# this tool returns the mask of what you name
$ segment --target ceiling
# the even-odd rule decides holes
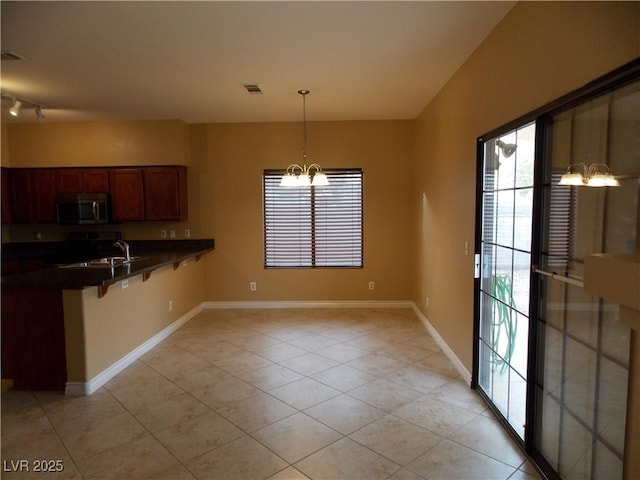
[[[312,91],[307,100],[307,120],[414,119],[516,2],[355,1],[302,2],[135,1],[18,2],[1,1],[1,49],[19,55],[24,60],[2,60],[2,96],[13,95],[41,105],[47,122],[109,120],[181,119],[189,123],[291,121],[302,120],[300,88]],[[25,101],[18,119],[6,114],[11,101],[3,98],[2,122],[35,122],[34,106]],[[242,86],[249,83],[259,85],[263,93],[251,96]]]

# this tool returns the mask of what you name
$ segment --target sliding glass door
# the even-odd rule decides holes
[[[634,253],[640,249],[640,83],[637,76],[618,79],[479,139],[476,238],[475,339],[473,384],[506,428],[520,441],[542,471],[551,478],[621,480],[623,473],[630,345],[630,329],[619,322],[619,307],[585,291],[583,283],[585,258],[592,253]],[[611,186],[601,186],[590,180],[608,180]]]

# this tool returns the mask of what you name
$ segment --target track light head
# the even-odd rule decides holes
[[[15,99],[13,105],[10,109],[9,111],[12,116],[17,117],[19,113],[22,103],[19,99]]]
[[[38,122],[41,123],[45,122],[46,117],[45,117],[40,106],[38,106],[35,110],[35,114]]]

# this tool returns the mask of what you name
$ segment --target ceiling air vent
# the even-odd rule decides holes
[[[7,50],[2,50],[0,55],[0,59],[4,61],[5,60],[24,60],[24,58],[17,54]]]
[[[259,85],[255,84],[244,84],[243,86],[249,94],[261,94],[263,93]]]

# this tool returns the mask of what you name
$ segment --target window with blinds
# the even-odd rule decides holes
[[[329,185],[314,187],[281,187],[280,183],[284,170],[265,170],[263,175],[265,268],[361,268],[363,264],[363,175],[361,169],[331,169],[323,171],[328,177]]]

